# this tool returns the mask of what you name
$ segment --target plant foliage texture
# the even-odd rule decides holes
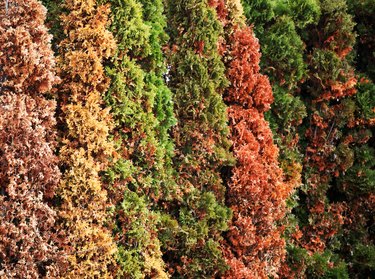
[[[219,275],[227,268],[220,247],[221,233],[228,228],[227,223],[231,216],[231,212],[224,204],[225,189],[220,176],[220,169],[231,161],[232,157],[229,152],[229,146],[226,107],[222,98],[222,94],[227,82],[225,77],[224,68],[218,49],[219,38],[223,30],[214,10],[203,0],[180,0],[178,1],[167,1],[168,32],[170,37],[168,49],[168,62],[170,66],[168,74],[168,84],[173,94],[177,124],[172,133],[176,148],[174,160],[175,167],[179,175],[176,180],[180,190],[181,199],[170,205],[170,212],[175,219],[164,217],[164,226],[162,230],[162,238],[165,258],[173,275],[177,277],[198,278],[209,278]]]
[[[103,63],[114,53],[115,43],[113,36],[106,28],[108,23],[109,6],[101,4],[95,1],[84,1],[68,0],[63,4],[67,12],[61,16],[61,22],[66,38],[59,43],[59,65],[62,82],[58,89],[61,108],[59,115],[62,120],[61,128],[62,144],[59,154],[64,172],[62,180],[58,189],[60,227],[67,233],[65,251],[68,256],[69,264],[69,272],[66,278],[110,278],[114,272],[116,247],[113,241],[110,230],[105,227],[108,203],[107,193],[98,173],[105,170],[109,163],[108,158],[114,155],[114,146],[108,138],[112,124],[109,115],[109,108],[103,109],[102,97],[108,88],[109,81],[105,74]]]
[[[370,166],[371,162],[368,158],[364,160],[364,154],[372,151],[366,143],[371,137],[371,131],[367,128],[371,127],[371,100],[363,107],[363,100],[369,97],[368,86],[363,78],[359,83],[352,64],[352,52],[355,41],[355,35],[353,31],[354,23],[347,11],[346,1],[338,0],[334,1],[319,1],[321,14],[316,27],[311,27],[306,30],[306,53],[305,58],[308,64],[308,77],[302,91],[307,109],[308,117],[303,125],[305,150],[304,169],[304,186],[300,194],[300,204],[296,209],[301,230],[290,260],[292,269],[288,272],[287,277],[304,275],[310,278],[352,278],[357,273],[349,274],[353,261],[345,254],[354,255],[356,247],[348,248],[352,245],[348,231],[355,219],[354,215],[359,214],[358,209],[366,203],[370,205],[369,197],[371,186],[365,182],[361,187],[369,187],[363,192],[357,190],[355,196],[350,194],[357,187],[349,182],[356,174],[365,181],[371,177],[371,171],[365,171],[365,165]],[[363,221],[369,218],[363,206],[359,226],[363,228]],[[366,235],[359,242],[370,244]],[[357,169],[357,174],[352,172]]]
[[[107,73],[111,80],[111,85],[105,97],[106,103],[111,109],[114,121],[113,135],[117,152],[121,157],[106,173],[111,198],[116,207],[114,233],[119,245],[118,261],[121,267],[118,275],[133,278],[143,278],[147,277],[168,278],[162,258],[156,227],[159,222],[159,218],[155,210],[160,202],[172,199],[176,186],[174,182],[171,164],[171,157],[173,153],[173,146],[167,132],[174,123],[173,110],[173,105],[171,101],[171,93],[165,84],[162,75],[165,70],[165,60],[161,51],[161,45],[166,39],[164,31],[165,22],[162,13],[163,7],[159,1],[144,3],[147,9],[143,10],[141,1],[127,0],[111,1],[112,23],[110,28],[117,42],[117,50],[107,68]]]
[[[373,134],[375,119],[375,63],[374,0],[18,0],[2,0],[0,4],[0,278],[244,278],[353,279],[372,278],[375,271],[374,219],[375,201],[375,150]]]
[[[58,166],[58,160],[54,153],[56,145],[56,121],[54,117],[55,102],[46,98],[47,92],[59,81],[54,72],[55,62],[50,44],[51,38],[44,24],[46,10],[39,1],[33,1],[14,0],[8,1],[7,6],[0,5],[0,278],[55,278],[62,274],[64,266],[64,259],[58,246],[58,239],[55,226],[56,213],[50,205],[61,176]]]
[[[212,1],[212,5],[216,6],[217,11],[225,30],[225,41],[223,45],[223,59],[226,65],[226,75],[231,85],[227,89],[224,94],[224,99],[228,105],[230,132],[234,153],[237,163],[231,170],[231,176],[228,183],[227,202],[233,212],[233,219],[229,230],[226,234],[227,243],[225,253],[230,269],[223,278],[269,278],[269,276],[277,276],[277,272],[285,255],[285,242],[282,238],[283,230],[280,221],[284,218],[286,210],[286,201],[291,191],[288,184],[284,183],[283,173],[278,164],[278,149],[273,142],[272,132],[264,116],[264,112],[269,110],[273,99],[271,86],[267,77],[261,74],[259,65],[260,61],[259,42],[255,37],[252,28],[246,26],[240,2],[227,0],[229,1]]]

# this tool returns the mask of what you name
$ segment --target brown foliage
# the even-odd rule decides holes
[[[54,191],[60,179],[60,173],[57,166],[58,160],[54,154],[55,142],[55,120],[54,116],[55,102],[47,100],[40,94],[47,92],[58,80],[53,70],[54,64],[50,43],[50,38],[44,25],[45,15],[45,8],[37,1],[26,1],[18,0],[9,2],[7,8],[0,4],[0,145],[0,277],[13,278],[49,278],[58,277],[63,267],[63,258],[56,245],[57,237],[54,228],[56,213],[49,205],[50,200],[54,195]]]
[[[51,87],[58,79],[54,74],[53,70],[55,63],[50,44],[51,37],[48,33],[44,23],[46,11],[39,1],[33,0],[29,1],[25,0],[9,0],[7,11],[4,4],[0,5],[0,90],[8,90],[17,93],[23,92],[34,96],[48,91]]]
[[[41,97],[32,98],[26,95],[7,94],[0,97],[0,182],[1,186],[0,201],[1,206],[0,225],[0,275],[5,275],[9,277],[25,278],[56,277],[59,273],[59,263],[62,259],[54,242],[56,238],[53,227],[55,222],[56,213],[45,200],[54,196],[54,190],[60,178],[60,173],[57,167],[57,160],[53,153],[55,133],[53,129],[55,122],[53,116],[55,107],[54,102],[47,101]]]

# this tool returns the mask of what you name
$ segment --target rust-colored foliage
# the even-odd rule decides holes
[[[0,5],[0,187],[0,278],[51,278],[59,276],[63,266],[63,259],[56,244],[57,240],[54,228],[56,213],[49,204],[60,178],[60,174],[57,164],[58,160],[54,154],[55,144],[55,126],[56,122],[54,116],[55,102],[45,99],[42,94],[48,91],[58,80],[54,72],[54,60],[50,43],[51,39],[44,24],[46,11],[39,1],[14,0],[8,2],[7,7]]]
[[[354,155],[350,145],[354,143],[354,138],[345,136],[345,130],[354,119],[355,104],[349,98],[356,94],[356,86],[357,80],[347,58],[354,43],[353,23],[350,16],[346,12],[346,6],[345,1],[337,0],[336,3],[322,2],[322,16],[317,27],[310,32],[312,50],[308,57],[310,69],[310,76],[307,82],[311,99],[306,100],[310,116],[310,122],[305,134],[307,145],[305,153],[304,171],[307,173],[305,182],[308,186],[306,203],[309,213],[309,224],[303,228],[304,235],[301,241],[301,245],[310,252],[321,252],[325,250],[328,242],[339,230],[344,221],[342,214],[346,207],[345,203],[337,202],[330,202],[327,198],[327,191],[331,187],[332,179],[337,178],[353,165]]]
[[[63,145],[60,151],[60,155],[65,171],[58,192],[61,203],[59,214],[62,220],[60,228],[65,230],[67,234],[66,251],[70,265],[67,278],[107,278],[112,276],[116,247],[111,236],[111,232],[104,226],[107,216],[106,210],[108,206],[107,196],[98,173],[105,170],[109,163],[108,158],[114,155],[113,145],[108,139],[111,123],[109,117],[109,109],[102,109],[103,104],[101,96],[108,88],[108,80],[104,73],[103,61],[113,54],[115,44],[112,34],[107,30],[109,7],[105,5],[100,5],[93,1],[85,1],[67,0],[64,6],[69,13],[62,16],[62,25],[67,36],[59,45],[60,52],[59,61],[61,72],[62,84],[59,89],[61,105],[61,118],[64,124]]]
[[[275,276],[285,255],[285,242],[282,238],[283,228],[278,223],[284,217],[286,210],[285,202],[291,191],[288,185],[283,182],[283,174],[278,165],[278,149],[273,142],[272,133],[268,123],[264,120],[264,112],[270,109],[270,105],[273,101],[272,90],[267,77],[259,73],[259,65],[260,59],[259,44],[251,28],[246,26],[243,22],[239,12],[241,9],[237,1],[226,1],[227,12],[228,16],[223,22],[227,32],[226,43],[228,47],[224,55],[224,60],[227,64],[227,77],[231,85],[224,94],[224,98],[229,107],[228,112],[234,153],[238,163],[233,167],[227,195],[227,201],[233,211],[233,220],[224,245],[226,259],[230,269],[223,278],[268,278],[268,276]]]

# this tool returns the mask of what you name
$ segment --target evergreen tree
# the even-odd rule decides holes
[[[222,94],[227,83],[224,72],[224,66],[219,55],[218,44],[222,29],[215,12],[205,0],[166,1],[169,34],[170,38],[168,54],[170,68],[168,74],[168,84],[172,91],[174,99],[177,124],[173,131],[173,138],[176,146],[175,167],[179,174],[177,181],[181,194],[182,199],[170,205],[169,210],[175,219],[164,216],[161,232],[161,239],[163,243],[164,257],[173,275],[180,278],[211,278],[219,275],[227,269],[220,247],[221,233],[228,228],[227,223],[231,216],[230,211],[224,204],[225,189],[220,176],[220,170],[233,159],[228,151],[229,146],[226,108],[222,99]]]
[[[302,181],[303,147],[300,141],[299,127],[306,116],[306,107],[301,98],[301,87],[306,78],[308,65],[304,58],[305,48],[304,40],[307,28],[316,24],[320,15],[320,7],[318,1],[314,0],[288,1],[259,0],[253,1],[243,0],[244,12],[249,24],[254,24],[254,32],[259,39],[262,54],[260,66],[262,72],[269,76],[273,91],[274,101],[269,112],[266,112],[266,116],[274,133],[275,140],[280,150],[279,161],[284,173],[284,179],[289,188],[296,188],[301,186]],[[289,213],[287,227],[285,234],[288,249],[292,254],[294,246],[292,242],[293,235],[300,235],[295,216]],[[298,190],[289,199],[287,203],[291,209],[298,205]],[[280,272],[292,273],[285,262]]]
[[[306,27],[317,22],[320,12],[320,8],[317,0],[302,0],[294,1],[284,0],[280,1],[266,0],[259,0],[253,1],[243,0],[245,14],[249,23],[254,25],[254,31],[260,42],[262,55],[261,64],[261,70],[269,76],[272,86],[275,99],[270,112],[266,114],[268,119],[275,134],[276,142],[280,149],[280,162],[285,175],[286,182],[293,187],[301,186],[302,156],[299,141],[298,127],[306,116],[306,108],[300,97],[300,86],[306,77],[307,65],[304,59],[304,47],[303,39],[305,35],[303,31]],[[296,203],[291,199],[291,207]]]
[[[336,191],[345,201],[347,208],[345,221],[340,239],[341,245],[339,253],[342,258],[347,262],[350,278],[371,277],[375,270],[375,254],[374,231],[371,225],[375,223],[373,214],[375,206],[374,193],[375,195],[375,150],[373,144],[373,134],[372,129],[374,125],[375,113],[375,85],[367,78],[361,77],[356,87],[358,91],[352,100],[353,110],[347,126],[342,131],[345,136],[345,143],[349,145],[353,152],[353,165],[344,172],[334,181],[333,186]]]
[[[155,277],[160,278],[167,278],[168,274],[164,270],[164,263],[161,257],[160,244],[157,233],[157,226],[161,221],[156,211],[158,204],[174,198],[176,186],[173,179],[173,170],[171,164],[171,157],[173,153],[173,146],[167,132],[174,123],[173,110],[170,92],[164,83],[162,76],[165,70],[165,61],[160,47],[165,37],[161,2],[145,3],[144,11],[140,1],[128,0],[110,1],[113,19],[111,29],[118,43],[118,50],[106,70],[112,81],[105,99],[111,110],[115,123],[113,135],[118,152],[122,158],[111,168],[107,172],[111,197],[116,205],[115,215],[116,225],[114,232],[119,244],[119,253],[118,258],[121,268],[119,276],[135,278]]]
[[[54,153],[56,145],[56,121],[54,117],[55,102],[47,98],[48,92],[59,81],[54,72],[55,63],[50,43],[51,39],[44,24],[46,10],[39,1],[12,0],[0,6],[0,278],[55,278],[63,274],[64,268],[64,258],[58,246],[58,237],[55,225],[56,213],[51,206],[51,202],[60,179],[61,174],[58,168],[58,160]]]
[[[59,43],[59,64],[62,83],[59,89],[60,109],[62,144],[59,155],[63,165],[63,178],[58,190],[58,207],[61,220],[59,227],[67,232],[66,251],[69,263],[69,271],[66,278],[111,278],[114,271],[116,246],[106,225],[108,201],[107,193],[101,180],[99,174],[106,169],[109,163],[108,158],[115,153],[113,144],[108,138],[112,125],[109,114],[109,109],[103,109],[102,95],[107,91],[109,80],[105,77],[103,62],[114,53],[115,42],[111,33],[107,31],[109,7],[93,1],[86,1],[66,0],[63,7],[68,13],[61,15],[61,22],[66,38]]]
[[[286,200],[292,190],[289,185],[283,182],[283,174],[277,162],[278,149],[273,142],[271,129],[264,118],[264,112],[269,110],[273,99],[271,86],[267,77],[259,73],[260,54],[258,41],[255,37],[251,28],[245,25],[241,4],[236,1],[212,1],[224,26],[225,32],[225,40],[223,44],[223,59],[227,67],[226,75],[231,84],[224,94],[224,99],[228,105],[229,120],[234,153],[237,163],[231,170],[232,175],[228,184],[227,201],[233,212],[232,226],[227,234],[226,259],[231,269],[225,274],[224,278],[269,278],[269,276],[277,276],[277,272],[285,255],[285,242],[282,238],[283,228],[280,223],[286,213]]]
[[[357,126],[358,119],[362,113],[356,102],[356,88],[357,80],[352,65],[351,53],[355,39],[353,31],[354,24],[347,12],[346,2],[341,0],[334,1],[320,1],[321,16],[317,26],[307,30],[306,42],[307,46],[306,60],[309,65],[309,76],[303,89],[303,94],[309,117],[304,124],[305,159],[304,166],[304,187],[300,194],[301,200],[300,204],[296,211],[302,231],[290,259],[292,270],[299,274],[303,273],[310,278],[349,278],[347,266],[339,250],[346,245],[347,240],[343,237],[343,226],[350,220],[344,217],[348,212],[348,192],[341,187],[340,179],[346,177],[347,173],[352,167],[356,159],[356,149],[361,147],[368,139],[365,132],[366,128]],[[291,273],[286,275],[291,279]]]

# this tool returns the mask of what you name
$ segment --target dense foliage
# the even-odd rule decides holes
[[[54,153],[56,145],[56,122],[54,115],[56,103],[46,98],[51,87],[59,81],[54,72],[55,62],[50,42],[51,38],[44,24],[46,9],[37,1],[27,1],[19,0],[10,2],[8,6],[0,5],[0,211],[0,278],[49,278],[59,276],[63,270],[64,258],[58,246],[58,236],[55,229],[56,221],[56,212],[50,205],[61,175],[58,166],[58,160]]]
[[[375,149],[373,135],[375,120],[375,61],[374,0],[48,0],[4,0],[0,5],[0,278],[316,278],[372,278],[375,271],[374,219],[375,201]]]
[[[225,189],[220,174],[220,169],[230,161],[228,133],[226,107],[221,96],[227,83],[224,66],[219,55],[218,47],[219,37],[223,31],[222,27],[216,16],[214,9],[209,7],[207,1],[201,0],[189,0],[185,1],[171,1],[167,3],[168,29],[170,36],[168,54],[170,68],[168,74],[168,84],[174,95],[177,124],[173,131],[173,137],[176,147],[176,154],[174,158],[175,167],[178,174],[177,183],[181,192],[181,200],[171,208],[171,213],[177,217],[176,228],[168,228],[169,232],[168,238],[163,238],[166,251],[165,257],[174,275],[189,278],[212,277],[224,271],[226,267],[220,248],[221,233],[228,228],[227,223],[231,216],[231,212],[224,204]]]
[[[108,139],[110,130],[112,125],[109,114],[109,109],[103,109],[102,96],[108,87],[109,81],[104,72],[103,62],[113,54],[116,46],[112,34],[106,30],[108,23],[109,6],[100,4],[93,1],[81,1],[67,0],[63,6],[68,12],[60,17],[66,38],[59,43],[60,54],[58,60],[62,82],[58,88],[61,112],[59,112],[62,145],[59,151],[59,156],[62,163],[63,175],[60,185],[57,191],[58,204],[58,211],[61,221],[59,225],[67,234],[66,239],[65,252],[68,256],[69,266],[68,278],[91,278],[95,277],[106,278],[111,277],[112,271],[115,261],[116,246],[112,238],[110,230],[105,227],[108,203],[107,193],[99,175],[109,163],[108,158],[115,153],[114,144]]]
[[[230,132],[234,153],[237,163],[231,170],[227,193],[227,203],[233,211],[232,225],[226,235],[227,242],[226,257],[230,270],[225,274],[224,278],[268,278],[268,276],[277,276],[277,272],[285,255],[285,242],[282,238],[283,228],[279,222],[283,219],[286,209],[286,202],[291,190],[283,180],[283,174],[278,165],[278,148],[274,145],[271,130],[264,118],[264,112],[269,110],[273,99],[271,86],[267,77],[259,73],[260,54],[258,41],[255,37],[251,28],[247,27],[244,23],[241,4],[235,1],[212,1],[224,26],[226,35],[223,44],[223,60],[226,64],[226,75],[231,85],[227,89],[224,94],[224,99],[228,106]]]
[[[161,15],[163,6],[158,3],[149,3],[148,8],[155,12],[158,18],[152,18],[153,14],[143,9],[140,1],[123,1],[110,1],[112,12],[112,23],[110,29],[114,35],[117,42],[117,50],[107,68],[107,73],[111,80],[111,85],[105,97],[106,103],[111,109],[115,124],[112,134],[118,152],[121,157],[106,173],[111,198],[116,207],[114,213],[114,233],[117,240],[119,249],[118,260],[120,267],[119,276],[138,278],[150,277],[167,278],[161,254],[156,225],[160,222],[155,210],[159,201],[170,200],[175,193],[175,186],[171,170],[170,163],[173,150],[167,131],[174,122],[171,95],[162,78],[161,73],[165,66],[160,44],[165,24]]]

